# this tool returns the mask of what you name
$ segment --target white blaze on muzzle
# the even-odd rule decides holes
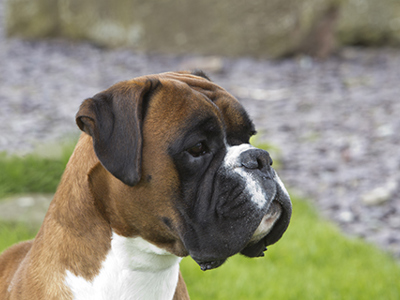
[[[252,172],[252,169],[246,168],[243,161],[243,153],[250,150],[259,150],[259,149],[248,144],[244,144],[237,146],[227,147],[227,152],[224,163],[224,166],[228,172],[239,175],[245,184],[245,191],[253,203],[261,210],[267,209],[267,210],[253,236],[249,243],[257,242],[268,234],[272,229],[282,214],[283,210],[282,203],[280,203],[280,197],[289,198],[289,195],[281,180],[275,171],[271,167],[269,175],[263,176],[258,173]],[[270,185],[270,189],[266,190],[262,180],[270,180],[274,182]]]
[[[240,156],[243,152],[253,149],[258,149],[248,144],[243,144],[236,146],[227,146],[227,153],[225,157],[224,164],[226,170],[231,171],[235,173],[241,177],[245,183],[245,190],[250,197],[252,202],[256,204],[259,209],[262,209],[266,204],[268,200],[275,197],[276,189],[273,195],[267,196],[265,192],[258,179],[255,178],[250,172],[246,171],[246,169],[242,164]]]

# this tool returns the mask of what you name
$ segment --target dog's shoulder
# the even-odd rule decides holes
[[[21,242],[19,243],[14,245],[8,249],[4,251],[0,257],[0,278],[1,280],[5,273],[8,274],[10,273],[5,271],[11,269],[9,268],[17,269],[19,264],[17,264],[17,262],[21,262],[24,258],[31,248],[33,243],[33,239],[28,241]]]
[[[25,241],[14,245],[2,253],[0,257],[0,296],[5,294],[4,288],[6,291],[11,283],[11,282],[21,263],[24,259],[31,248],[33,243],[33,239],[29,241]]]

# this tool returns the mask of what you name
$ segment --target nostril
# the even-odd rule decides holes
[[[264,170],[269,169],[273,162],[267,151],[262,150],[260,149],[253,149],[243,152],[241,155],[241,165],[248,169],[253,169]]]
[[[263,169],[265,164],[262,160],[258,158],[257,161],[258,166],[257,169],[262,170]]]
[[[248,169],[258,169],[260,168],[260,164],[259,164],[258,160],[245,160],[247,161],[242,161],[241,165]]]
[[[264,156],[260,158],[257,158],[257,165],[258,165],[257,169],[262,170],[266,168],[269,168],[270,165],[271,167],[273,162],[272,159],[268,156],[269,157],[264,157]]]

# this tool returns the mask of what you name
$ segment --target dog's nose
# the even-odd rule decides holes
[[[257,169],[265,173],[269,174],[271,170],[271,166],[273,162],[268,152],[264,150],[260,149],[251,149],[241,153],[240,156],[241,165],[245,167],[246,169],[255,170]]]

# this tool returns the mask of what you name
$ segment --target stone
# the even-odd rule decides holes
[[[396,0],[347,0],[341,11],[340,21],[337,28],[338,39],[344,44],[361,45],[400,45],[400,1]]]
[[[18,195],[3,199],[1,199],[0,204],[0,220],[4,221],[13,222],[20,222],[24,223],[30,227],[39,228],[42,223],[47,210],[50,203],[53,198],[53,194],[26,194],[24,195]]]
[[[272,89],[250,88],[239,86],[234,86],[231,88],[231,92],[236,96],[242,98],[255,100],[266,101],[271,101],[271,102],[284,100],[287,99],[289,94],[290,94],[289,89],[284,88],[278,89]]]
[[[331,52],[334,38],[334,25],[337,13],[333,13],[333,21],[329,12],[333,4],[341,0],[263,0],[251,1],[229,0],[214,1],[210,0],[192,1],[171,0],[167,1],[111,0],[8,0],[6,17],[7,31],[9,35],[30,38],[64,37],[76,40],[88,40],[101,46],[112,47],[128,47],[143,51],[180,54],[185,53],[232,56],[249,55],[259,57],[280,57],[300,51],[323,56]]]
[[[186,70],[190,71],[198,69],[203,71],[208,74],[209,73],[222,73],[224,69],[224,64],[223,59],[222,57],[214,56],[206,56],[204,57],[199,56],[195,57],[192,57],[184,59],[184,60],[180,65],[180,70]]]
[[[209,55],[237,56],[244,55],[273,58],[302,53],[324,59],[342,45],[400,45],[400,1],[396,0],[268,0],[247,1],[233,0],[219,0],[187,1],[173,0],[163,1],[119,0],[6,0],[7,7],[6,22],[8,35],[30,38],[64,37],[76,40],[88,40],[101,46],[112,47],[128,47],[143,51],[179,54],[188,52]]]
[[[393,195],[393,193],[397,190],[398,186],[398,182],[395,180],[389,180],[385,185],[381,186],[378,187],[365,193],[361,196],[362,202],[366,205],[371,206],[380,205],[390,200]]]
[[[345,210],[340,212],[338,217],[340,222],[349,223],[353,221],[354,221],[355,217],[353,213],[352,212],[348,210]]]

